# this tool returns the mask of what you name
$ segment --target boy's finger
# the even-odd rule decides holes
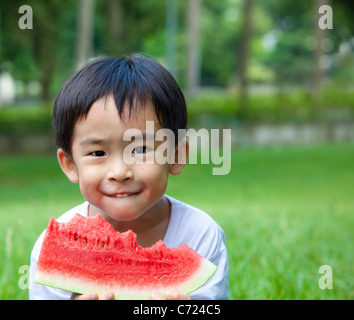
[[[170,291],[165,294],[165,298],[168,300],[191,300],[190,296],[186,294],[175,291]]]
[[[156,294],[152,294],[150,297],[151,300],[163,300],[163,299],[160,295]]]
[[[114,293],[110,291],[106,292],[104,292],[99,298],[99,300],[114,300]]]
[[[95,293],[87,293],[82,295],[80,294],[73,293],[71,297],[71,300],[98,300],[98,295]]]

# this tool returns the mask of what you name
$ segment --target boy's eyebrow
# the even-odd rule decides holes
[[[104,140],[98,138],[94,138],[95,137],[91,138],[87,138],[81,141],[79,145],[83,147],[87,145],[97,144],[101,144],[104,143]]]
[[[98,138],[94,137],[88,137],[80,142],[79,145],[79,146],[84,147],[88,145],[95,145],[104,144],[106,141],[103,139]],[[149,139],[155,139],[155,133],[147,132],[141,132],[143,140]],[[135,139],[139,139],[141,137],[132,135]]]
[[[155,133],[149,132],[140,131],[140,133],[141,134],[137,135],[133,133],[130,136],[128,133],[127,137],[129,138],[133,138],[134,136],[135,140],[137,140],[141,138],[144,140],[151,138],[149,139],[155,139]]]

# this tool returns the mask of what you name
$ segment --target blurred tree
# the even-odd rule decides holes
[[[187,82],[187,91],[189,95],[193,95],[197,90],[200,85],[200,65],[201,67],[200,58],[200,47],[199,49],[200,41],[199,42],[200,34],[200,27],[201,5],[201,0],[188,0],[187,9],[187,33],[188,37],[187,44]]]
[[[273,22],[274,26],[272,33],[274,44],[272,49],[263,60],[269,66],[275,71],[276,78],[275,80],[281,90],[286,84],[310,84],[308,80],[312,78],[313,53],[313,6],[312,2],[303,1],[277,0],[269,0],[258,3],[268,12]]]
[[[33,75],[38,76],[33,57],[33,37],[32,39],[33,30],[27,30],[29,29],[21,30],[18,26],[18,20],[20,16],[18,13],[19,5],[19,1],[2,1],[0,7],[1,14],[0,29],[1,34],[0,43],[0,62],[3,68],[6,67],[16,79],[23,79],[26,83],[33,79]]]
[[[240,6],[239,1],[229,0],[203,0],[203,13],[201,17],[201,31],[202,37],[200,41],[201,69],[201,86],[210,86],[223,87],[228,86],[235,76],[238,66],[238,60],[235,54],[240,42],[241,17],[240,10]]]
[[[240,88],[239,90],[240,102],[240,113],[242,117],[247,111],[248,85],[248,79],[247,70],[250,52],[249,48],[252,35],[253,22],[252,17],[253,4],[253,0],[244,0],[243,5],[243,9],[242,14],[243,18],[243,22],[241,34],[241,42],[239,54],[239,73],[238,71]]]
[[[166,5],[165,1],[148,0],[140,1],[136,1],[122,0],[122,4],[124,24],[124,30],[122,39],[123,43],[120,53],[129,54],[142,51],[144,44],[146,40],[156,36],[158,33],[159,35],[162,29],[165,33],[165,23]],[[165,43],[163,43],[161,48],[165,48]],[[163,54],[165,54],[165,50],[163,50]]]
[[[104,38],[106,45],[106,50],[108,55],[112,55],[114,56],[119,55],[122,46],[124,27],[124,20],[123,5],[122,0],[105,0],[105,14],[107,18],[106,21],[106,32],[107,36]]]
[[[272,81],[273,75],[280,88],[286,85],[300,85],[309,87],[314,81],[316,37],[314,33],[314,1],[270,0],[262,1],[246,0],[203,0],[203,11],[197,6],[196,14],[189,10],[189,20],[186,11],[186,4],[201,4],[202,0],[188,1],[167,0],[176,8],[171,12],[180,19],[175,27],[173,39],[166,32],[166,23],[171,21],[166,15],[168,1],[145,0],[141,1],[117,0],[103,0],[95,2],[92,24],[93,44],[91,55],[118,55],[142,52],[150,54],[171,69],[171,65],[168,61],[171,54],[166,54],[166,39],[174,41],[175,63],[175,70],[179,83],[186,88],[188,83],[205,87],[224,87],[236,84],[236,74],[245,89],[250,81]],[[62,84],[75,69],[76,59],[75,51],[81,37],[77,33],[79,23],[78,16],[80,2],[76,0],[53,0],[49,1],[33,0],[29,3],[33,10],[33,30],[21,30],[18,26],[20,0],[0,2],[1,18],[0,24],[1,34],[0,63],[12,74],[15,79],[23,82],[25,87],[31,81],[35,80],[41,83],[43,100],[48,102],[58,91]],[[331,65],[326,74],[347,80],[351,65],[350,59],[343,59],[342,52],[347,47],[350,52],[354,27],[354,2],[350,0],[332,0],[334,28],[328,31],[322,47],[323,53],[330,58]],[[254,24],[246,25],[246,8],[243,4],[251,5]],[[197,33],[190,32],[192,25],[199,18],[199,29]],[[252,37],[247,35],[246,29],[252,29]],[[193,38],[199,38],[199,48],[196,42]],[[189,78],[194,80],[186,80],[189,71]],[[192,59],[198,59],[195,64]]]
[[[78,25],[77,30],[78,36],[76,42],[76,69],[80,69],[82,67],[86,64],[88,59],[92,53],[93,28],[94,8],[94,0],[80,0],[78,7]]]
[[[178,0],[167,0],[166,3],[166,55],[167,67],[168,69],[174,77],[177,77],[177,46],[178,24]]]
[[[68,45],[66,42],[68,39],[66,29],[71,26],[67,19],[72,17],[72,10],[75,5],[73,0],[66,1],[64,5],[61,0],[52,0],[49,5],[46,1],[35,0],[31,1],[31,5],[33,12],[33,29],[25,29],[23,30],[18,27],[18,20],[20,16],[17,11],[23,2],[17,0],[2,2],[1,7],[2,12],[6,12],[3,23],[2,51],[2,61],[6,61],[10,64],[11,72],[17,80],[21,80],[27,83],[37,79],[41,85],[41,98],[45,107],[51,103],[51,87],[54,79],[57,73],[57,67],[64,71],[67,67],[62,68],[61,62],[67,62],[63,57],[64,47]],[[70,53],[72,57],[72,49]]]
[[[328,64],[327,75],[331,72],[335,72],[335,67],[339,67],[333,64],[333,57],[342,43],[349,40],[353,35],[353,28],[354,22],[351,18],[354,14],[354,2],[346,0],[338,0],[330,2],[333,9],[333,21],[334,25],[333,30],[320,30],[318,27],[318,21],[321,16],[318,12],[319,6],[328,2],[305,1],[275,0],[260,1],[259,4],[269,13],[274,25],[272,32],[274,42],[273,49],[262,59],[266,65],[272,68],[276,74],[276,81],[280,88],[289,85],[302,86],[307,89],[312,89],[313,95],[316,96],[317,87],[324,77],[324,70],[319,70],[320,60],[323,67],[326,58]]]
[[[318,102],[319,93],[319,89],[324,78],[325,74],[325,70],[321,63],[321,59],[324,53],[324,42],[327,36],[327,29],[321,28],[318,23],[320,18],[319,13],[319,8],[325,5],[329,5],[329,0],[315,0],[313,11],[314,15],[314,33],[315,37],[314,64],[313,83],[312,90],[312,97],[315,102]]]
[[[42,100],[45,106],[49,106],[51,102],[51,86],[54,76],[59,58],[58,53],[59,40],[61,29],[57,27],[62,25],[60,22],[62,10],[65,5],[59,0],[52,0],[49,5],[45,2],[38,0],[33,0],[31,4],[34,14],[34,28],[31,34],[33,37],[33,45],[32,43],[34,61],[39,71],[39,79],[42,89]]]

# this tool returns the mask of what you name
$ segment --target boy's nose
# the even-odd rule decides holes
[[[131,166],[125,163],[123,159],[123,158],[119,159],[115,159],[115,161],[112,161],[107,175],[108,180],[114,182],[114,181],[119,182],[123,182],[128,181],[133,179],[133,172]]]

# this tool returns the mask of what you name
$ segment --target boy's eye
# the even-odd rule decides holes
[[[102,157],[106,155],[106,153],[104,151],[100,150],[99,151],[95,151],[91,153],[92,156],[97,157]]]
[[[133,154],[145,154],[148,150],[149,149],[145,146],[140,146],[142,147],[138,147],[133,150]]]

